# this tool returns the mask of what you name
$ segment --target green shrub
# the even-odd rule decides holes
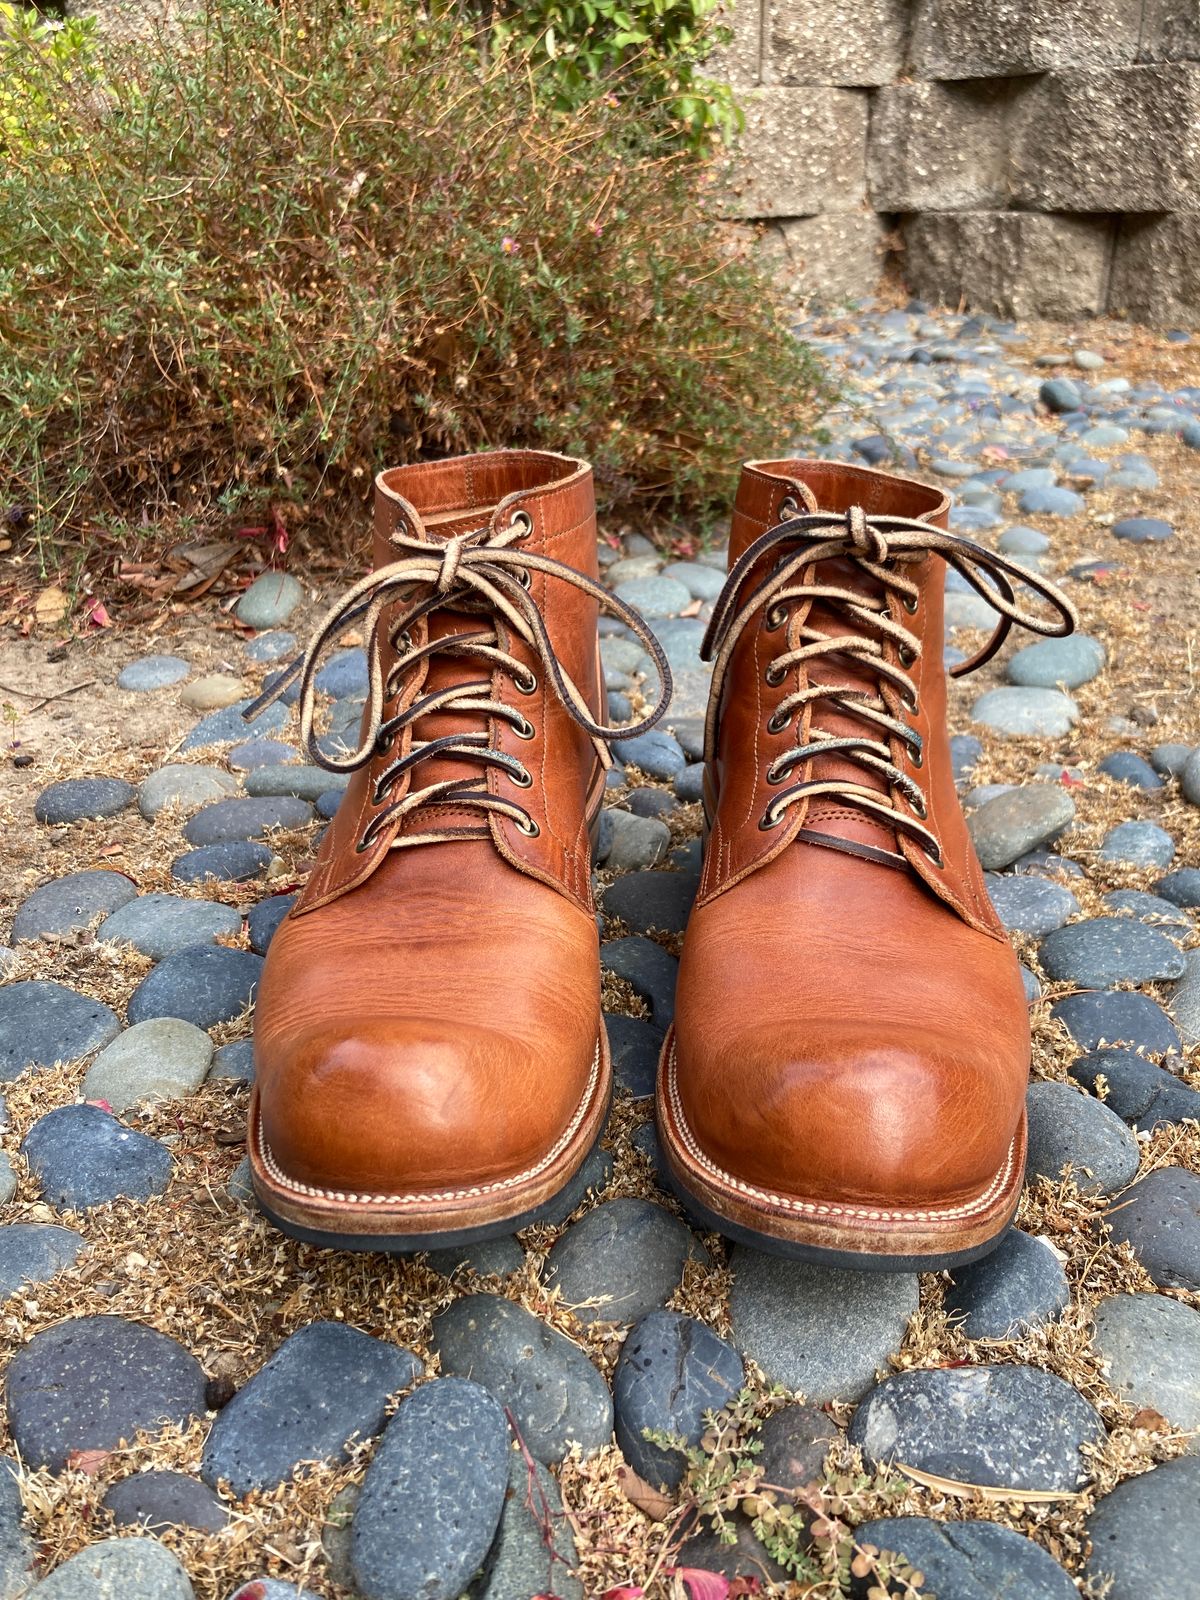
[[[499,11],[491,25],[493,39],[503,47],[515,45],[543,65],[557,105],[570,110],[594,93],[597,81],[618,80],[631,68],[640,95],[662,118],[668,136],[680,135],[697,150],[704,152],[713,136],[725,136],[740,129],[741,120],[730,88],[704,76],[699,66],[715,44],[727,42],[730,30],[713,25],[720,0],[516,0]]]
[[[820,378],[774,313],[765,284],[731,253],[706,204],[710,175],[684,152],[664,152],[635,94],[596,94],[569,114],[547,107],[535,61],[480,60],[475,39],[450,19],[427,19],[405,0],[221,0],[183,36],[131,48],[98,41],[95,86],[84,91],[35,50],[26,54],[27,75],[50,74],[38,110],[0,164],[0,449],[0,499],[24,506],[42,534],[95,517],[197,513],[263,490],[332,509],[350,492],[362,496],[379,464],[503,444],[552,447],[591,456],[607,498],[696,511],[727,496],[737,460],[783,446],[812,412]]]
[[[94,21],[90,18],[49,19],[23,4],[10,4],[0,0],[0,153],[28,140],[32,129],[35,142],[38,121],[52,114],[64,88],[90,81]]]

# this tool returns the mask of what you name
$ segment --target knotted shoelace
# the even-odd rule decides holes
[[[334,773],[352,773],[399,746],[404,730],[415,729],[410,748],[377,774],[372,799],[377,807],[400,780],[431,758],[461,759],[503,771],[518,788],[531,788],[534,778],[522,761],[492,746],[489,728],[419,741],[414,724],[437,712],[474,713],[487,722],[506,721],[520,738],[532,739],[536,731],[528,718],[493,695],[493,673],[506,673],[520,693],[532,696],[540,687],[538,676],[500,645],[499,618],[528,645],[561,706],[590,737],[603,770],[613,764],[609,744],[647,732],[664,714],[671,695],[671,673],[659,641],[639,614],[586,575],[554,559],[519,548],[533,528],[527,513],[519,510],[505,529],[484,527],[434,543],[398,528],[392,539],[406,554],[358,581],[320,621],[308,646],[243,714],[250,721],[300,679],[300,736],[312,762]],[[617,727],[594,721],[583,696],[558,659],[541,613],[528,591],[534,571],[574,586],[626,624],[653,661],[659,678],[659,696],[648,714],[636,723]],[[323,656],[351,629],[361,629],[368,640],[369,689],[363,735],[357,749],[341,758],[322,749],[314,729],[316,675]],[[503,814],[530,838],[540,833],[538,823],[519,802],[487,790],[478,773],[414,788],[371,818],[356,846],[363,852],[382,829],[423,807],[439,804]],[[405,674],[435,656],[462,658],[487,669],[487,678],[451,684],[422,696],[398,714],[385,718],[386,704],[398,694]],[[480,612],[482,627],[414,645],[411,629],[435,610]],[[394,838],[391,847],[464,839],[464,831],[433,827]],[[390,670],[384,671],[382,641],[384,630],[396,657]],[[382,614],[393,605],[397,613],[385,625]]]
[[[701,653],[715,664],[706,727],[706,762],[715,759],[721,691],[737,643],[754,617],[763,612],[768,631],[789,627],[793,606],[803,608],[805,619],[818,604],[846,622],[846,632],[826,633],[802,619],[765,671],[768,684],[777,688],[789,672],[801,669],[801,686],[781,700],[768,721],[768,731],[779,734],[799,714],[798,742],[771,762],[765,777],[774,786],[822,756],[840,756],[885,779],[889,793],[843,778],[800,779],[774,797],[759,820],[762,830],[778,827],[792,806],[819,797],[834,797],[917,842],[938,866],[943,858],[939,841],[921,822],[928,810],[920,788],[896,763],[889,739],[899,740],[918,769],[923,762],[922,737],[903,717],[918,710],[917,689],[907,670],[919,660],[922,642],[892,613],[894,599],[910,617],[918,611],[919,587],[903,570],[933,553],[959,572],[999,615],[996,629],[978,654],[950,670],[954,678],[976,670],[998,653],[1014,624],[1044,636],[1065,637],[1078,621],[1072,604],[1054,584],[966,538],[905,517],[868,516],[857,506],[844,513],[799,513],[793,501],[784,501],[785,520],[752,542],[732,568],[707,630]],[[824,657],[847,658],[879,680],[879,693],[809,680],[809,670]],[[810,568],[837,559],[850,560],[878,586],[866,593],[817,578]],[[863,736],[838,736],[812,725],[822,703],[864,723]],[[783,547],[779,560],[739,606],[738,597],[746,577],[764,557]],[[1044,619],[1017,602],[1014,580],[1036,593],[1053,608],[1054,616]],[[887,644],[895,646],[896,661],[885,658]]]

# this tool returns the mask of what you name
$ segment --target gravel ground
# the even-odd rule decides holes
[[[506,1241],[409,1260],[321,1252],[278,1237],[253,1209],[242,1164],[253,992],[263,953],[337,794],[300,764],[287,708],[262,733],[223,735],[281,653],[337,592],[326,571],[287,585],[268,575],[232,614],[215,602],[68,642],[45,630],[0,640],[0,688],[11,736],[0,778],[5,937],[0,958],[0,1078],[7,1107],[0,1160],[0,1359],[7,1373],[1,1449],[21,1465],[0,1475],[0,1596],[93,1594],[281,1600],[286,1596],[594,1597],[627,1583],[659,1597],[685,1593],[681,1568],[716,1568],[773,1594],[837,1595],[829,1526],[894,1553],[894,1593],[1098,1597],[1179,1600],[1200,1571],[1200,1052],[1200,755],[1195,692],[1200,483],[1200,357],[1190,341],[1117,326],[1019,327],[914,307],[871,310],[803,324],[846,387],[813,452],[910,471],[955,491],[954,528],[1064,581],[1083,619],[1070,645],[1019,640],[951,693],[959,784],[995,899],[1027,971],[1034,1039],[1030,1177],[1015,1230],[992,1259],[958,1274],[862,1278],[784,1263],[697,1233],[658,1183],[649,1089],[698,863],[697,729],[706,683],[695,652],[724,564],[719,548],[660,553],[636,534],[603,547],[611,585],[653,617],[680,681],[665,735],[626,748],[600,843],[604,994],[620,1090],[587,1200],[570,1216]],[[790,1589],[776,1513],[750,1498],[743,1445],[757,1435],[763,1476],[828,1520],[794,1541]],[[644,1429],[687,1438],[744,1488],[724,1546],[692,1514],[714,1509],[713,1472],[645,1438]],[[640,702],[641,651],[615,632],[603,644],[615,716]],[[353,717],[362,658],[348,650],[329,677],[329,728]],[[949,661],[980,642],[973,595],[950,599]]]

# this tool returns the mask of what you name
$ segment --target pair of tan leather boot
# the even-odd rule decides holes
[[[670,673],[651,629],[598,584],[592,475],[587,464],[554,454],[509,451],[387,471],[376,482],[375,567],[322,622],[309,650],[275,694],[300,675],[302,732],[314,761],[352,776],[304,891],[272,941],[257,1003],[249,1153],[261,1206],[287,1233],[336,1247],[410,1251],[515,1230],[562,1206],[604,1124],[612,1079],[601,1010],[590,857],[613,741],[645,730],[666,711]],[[1048,634],[1071,630],[1071,607],[1049,585],[946,529],[946,499],[918,482],[818,461],[747,464],[736,499],[728,576],[705,642],[715,663],[706,734],[704,869],[681,960],[676,1015],[659,1066],[658,1121],[670,1177],[692,1210],[731,1236],[819,1261],[877,1268],[958,1263],[986,1251],[1009,1223],[1022,1185],[1029,1029],[1017,962],[990,903],[959,807],[950,763],[942,650],[944,569],[953,565],[999,612],[996,634],[967,670],[995,653],[1014,620]],[[314,678],[323,653],[351,629],[366,639],[371,679],[358,750],[340,759],[323,754],[313,730]],[[630,627],[661,674],[658,702],[636,727],[608,727],[596,629],[602,606]],[[1015,597],[1019,581],[1052,601],[1052,621],[1031,617]]]

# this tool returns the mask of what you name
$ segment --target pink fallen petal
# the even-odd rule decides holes
[[[730,1592],[730,1581],[722,1574],[705,1569],[698,1569],[686,1567],[677,1567],[668,1570],[680,1578],[687,1590],[691,1600],[727,1600]]]

